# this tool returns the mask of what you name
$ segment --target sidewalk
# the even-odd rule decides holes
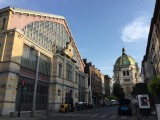
[[[0,120],[37,120],[41,118],[32,117],[28,118],[20,117],[19,118],[17,117],[13,118],[9,117],[5,117],[1,118],[0,116]]]
[[[153,115],[152,113],[152,115],[144,116],[141,114],[140,113],[138,108],[137,113],[137,115],[134,110],[133,108],[133,115],[136,116],[136,120],[157,120],[157,115]]]
[[[157,116],[155,115],[143,116],[141,114],[137,114],[137,120],[157,120]]]
[[[30,116],[30,112],[26,113],[21,113],[20,117],[17,117],[17,114],[15,117],[5,116],[0,116],[0,120],[36,120],[43,119],[47,118],[47,116],[46,112],[36,112],[34,117],[32,117]]]

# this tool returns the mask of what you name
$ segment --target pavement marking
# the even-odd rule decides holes
[[[77,116],[81,115],[83,114],[77,114]]]
[[[91,117],[95,117],[99,115],[100,114],[95,114],[93,115],[89,116]]]
[[[70,116],[79,116],[83,114],[81,114],[70,114]]]
[[[113,119],[117,117],[117,115],[112,115],[114,116],[110,116],[109,118]]]
[[[71,116],[80,116],[78,114],[74,114]]]
[[[127,117],[125,116],[123,116],[119,119],[127,119]]]
[[[64,114],[66,115],[62,115],[65,116],[72,116],[72,114]]]
[[[86,114],[84,115],[81,116],[84,117],[91,115],[92,114]]]
[[[109,116],[107,115],[103,115],[99,116],[99,117],[103,118]]]
[[[103,118],[107,117],[111,119],[114,119],[118,117],[119,116],[115,115],[112,115],[110,116],[106,114],[102,115],[96,114],[65,114],[62,116],[75,116],[88,117],[86,116],[91,117],[98,117]],[[127,119],[127,117],[126,116],[123,116],[119,117],[119,118],[123,120]]]

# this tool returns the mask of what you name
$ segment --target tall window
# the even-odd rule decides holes
[[[3,18],[2,30],[3,30],[5,26],[6,18]]]
[[[124,69],[123,74],[123,76],[129,76],[129,71],[127,70],[126,72]]]
[[[31,104],[32,103],[33,95],[33,84],[27,83],[24,91],[22,95],[22,103],[30,103]]]
[[[78,74],[79,73],[75,72],[75,83],[78,83]]]
[[[28,46],[24,45],[23,49],[23,53],[21,59],[21,65],[24,67],[34,70],[36,70],[36,66],[37,56],[37,51],[36,51]]]
[[[50,59],[46,56],[42,54],[40,55],[39,66],[39,72],[47,75],[50,75],[50,68],[51,64]]]
[[[127,76],[129,76],[129,71],[127,69]]]
[[[61,77],[62,77],[62,65],[63,64],[59,63],[59,67],[57,68],[59,68],[58,72],[58,76]]]
[[[126,76],[126,72],[124,70],[123,72],[123,76]]]
[[[68,63],[67,62],[66,73],[66,79],[72,81],[72,66]]]
[[[48,87],[44,85],[38,85],[37,88],[37,96],[36,100],[37,104],[46,104],[47,103],[47,99]]]

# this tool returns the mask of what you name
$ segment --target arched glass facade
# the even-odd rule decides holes
[[[31,40],[39,45],[45,49],[53,53],[53,54],[60,51],[64,50],[65,46],[66,48],[66,43],[70,42],[70,37],[67,32],[63,24],[58,23],[50,21],[35,21],[37,22],[33,22],[25,26],[22,30],[24,33],[25,37]],[[74,47],[73,49],[73,59],[76,60],[78,66],[80,66],[80,64],[78,58],[76,54],[76,51]]]
[[[57,50],[60,51],[64,49],[65,46],[66,48],[66,43],[70,41],[69,35],[68,34],[63,25],[59,23],[48,21],[35,21],[37,22],[33,22],[24,27],[24,29],[22,30],[27,38],[33,41],[42,47],[49,51],[53,53],[56,53]]]

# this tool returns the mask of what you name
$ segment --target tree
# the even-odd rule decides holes
[[[136,92],[136,87],[134,85],[132,89],[131,96],[134,98],[136,98],[137,93]]]
[[[155,76],[149,81],[148,85],[148,89],[151,95],[153,95],[157,100],[157,102],[160,102],[160,76]]]
[[[136,97],[138,93],[136,92],[138,92],[137,89],[137,84],[134,85],[136,86],[133,86],[132,90],[131,95],[133,98],[137,98]]]
[[[114,83],[113,88],[113,95],[117,97],[118,99],[123,98],[124,98],[125,95],[123,87],[119,84],[118,83]]]
[[[106,97],[107,99],[112,100],[114,99],[117,100],[116,96],[110,95]]]

